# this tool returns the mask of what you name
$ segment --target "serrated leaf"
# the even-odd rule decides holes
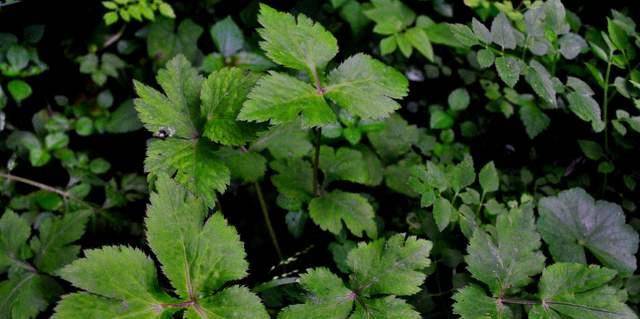
[[[428,257],[432,247],[432,242],[412,236],[407,237],[403,234],[396,234],[386,240],[380,239],[367,243],[359,243],[357,248],[351,250],[346,261],[352,273],[350,277],[350,285],[352,289],[367,296],[371,296],[380,294],[409,295],[417,293],[426,276],[421,270],[432,264]]]
[[[523,288],[532,281],[531,277],[543,271],[545,257],[540,251],[541,242],[535,226],[532,206],[528,205],[521,208],[513,208],[509,213],[498,215],[495,227],[495,234],[491,235],[481,229],[476,230],[471,239],[467,250],[469,254],[464,258],[468,265],[468,269],[472,276],[488,285],[494,296],[501,296],[508,292],[515,292]]]
[[[27,241],[31,234],[31,228],[27,221],[10,210],[6,210],[0,219],[0,232],[3,236],[0,236],[0,272],[4,272],[6,268],[13,264],[15,260],[19,260],[25,257],[30,257],[24,255],[24,251],[29,249]]]
[[[514,317],[509,307],[502,304],[498,304],[494,298],[487,296],[483,289],[475,285],[469,285],[458,291],[452,297],[455,301],[453,308],[453,312],[465,319],[510,319]]]
[[[338,50],[337,42],[334,36],[318,23],[301,14],[297,18],[287,13],[281,12],[261,3],[258,21],[262,27],[258,32],[263,39],[260,43],[260,47],[264,50],[269,58],[278,64],[298,70],[305,71],[310,75],[324,68],[329,61],[337,54]]]
[[[327,85],[324,89],[326,97],[353,114],[365,119],[377,119],[386,117],[401,106],[394,100],[406,96],[408,92],[408,81],[402,73],[365,54],[356,54],[347,59],[339,66],[330,72],[327,78]]]
[[[370,318],[383,319],[419,319],[423,317],[409,304],[405,300],[392,296],[385,296],[387,297],[366,300],[362,303],[357,303],[353,314],[348,319],[366,319]]]
[[[557,196],[546,197],[541,199],[538,206],[540,217],[538,221],[538,228],[549,248],[552,255],[557,262],[573,262],[586,263],[585,249],[589,251],[605,265],[614,269],[626,275],[633,273],[636,268],[636,259],[635,254],[638,249],[639,238],[637,232],[629,225],[625,223],[625,215],[620,206],[610,202],[600,200],[596,201],[587,192],[580,188],[574,188],[560,192]]]
[[[307,301],[303,304],[298,304],[287,307],[280,312],[278,316],[279,319],[300,319],[304,318],[315,319],[332,319],[347,318],[351,312],[355,298],[355,294],[346,288],[342,280],[327,269],[323,268],[317,268],[308,271],[300,277],[300,283],[305,290],[310,294]]]
[[[163,140],[154,140],[149,143],[145,160],[145,171],[151,176],[156,176],[162,174],[175,175],[176,180],[186,187],[192,192],[205,200],[209,206],[213,206],[215,199],[215,191],[223,193],[230,182],[230,169],[216,155],[214,145],[202,139],[194,140],[186,140],[174,138]]]
[[[530,139],[533,139],[548,127],[551,121],[549,117],[541,110],[535,105],[531,103],[522,106],[519,111],[520,118],[524,125],[527,133]]]
[[[228,281],[245,277],[248,268],[243,247],[236,230],[228,225],[220,213],[215,214],[205,221],[207,214],[206,204],[195,198],[163,174],[156,182],[157,192],[151,194],[148,209],[148,215],[145,221],[147,228],[147,239],[150,246],[161,263],[164,274],[168,277],[179,295],[184,298],[190,298],[196,294],[215,291]]]
[[[287,202],[287,207],[282,207],[292,211],[301,210],[303,203],[307,202],[312,198],[313,192],[313,188],[312,179],[313,171],[310,163],[299,158],[297,159],[280,160],[271,162],[270,166],[276,173],[271,178],[272,183],[277,189],[279,193],[279,205],[282,206],[284,200]]]
[[[57,284],[53,278],[35,273],[28,272],[26,273],[21,273],[10,276],[7,280],[0,282],[0,316],[3,318],[26,318],[24,319],[36,318],[39,313],[47,309],[50,303],[62,292],[62,288]]]
[[[351,233],[358,237],[362,237],[364,231],[370,239],[377,237],[377,227],[374,219],[375,215],[373,208],[366,198],[358,194],[345,192],[336,190],[315,198],[309,203],[309,215],[314,222],[319,225],[321,229],[337,234],[342,230],[344,223]]]
[[[374,32],[385,35],[398,33],[413,23],[415,19],[415,13],[401,1],[397,0],[374,0],[371,2],[372,7],[363,11],[364,15],[375,22]]]
[[[529,312],[529,318],[558,318],[563,317],[577,319],[589,318],[616,319],[636,319],[637,315],[626,305],[620,295],[620,291],[612,286],[608,285],[617,273],[612,270],[595,266],[588,266],[580,264],[562,263],[557,263],[546,268],[543,273],[539,285],[539,297],[544,305],[535,305]]]
[[[345,147],[341,147],[336,150],[328,146],[321,146],[319,164],[327,183],[334,181],[341,180],[353,182],[355,183],[366,184],[368,180],[368,175],[367,168],[362,155],[359,151]]]
[[[571,60],[577,57],[582,51],[588,47],[587,43],[580,35],[573,33],[568,33],[564,35],[559,39],[560,48],[560,52],[565,59]]]
[[[272,127],[267,131],[259,135],[257,139],[251,144],[250,150],[261,151],[266,148],[273,157],[277,159],[290,158],[299,158],[309,154],[313,147],[309,139],[309,135],[308,130],[302,128],[300,123],[293,122]]]
[[[313,86],[288,75],[271,71],[259,80],[249,95],[249,99],[245,102],[238,116],[239,120],[262,122],[268,121],[272,124],[280,124],[293,122],[300,118],[303,127],[311,127],[329,124],[336,122],[336,115],[323,98]]]
[[[368,138],[376,152],[385,160],[392,160],[406,153],[411,150],[412,145],[418,143],[418,128],[414,125],[409,125],[409,123],[399,115],[393,115],[384,121],[384,128],[379,131],[375,131],[367,133]]]
[[[464,160],[454,166],[450,167],[447,173],[450,185],[454,192],[458,193],[464,188],[474,183],[476,178],[473,160],[470,156],[465,156]]]
[[[35,255],[34,264],[38,270],[51,274],[72,261],[76,258],[80,250],[80,245],[72,245],[72,243],[80,239],[84,233],[91,211],[77,211],[75,212],[67,212],[64,216],[48,218],[39,225],[39,236],[32,239],[30,243]]]
[[[449,200],[443,197],[438,198],[433,205],[433,216],[439,231],[442,232],[449,224],[453,214],[454,214],[455,209],[452,205]]]
[[[415,49],[417,50],[425,57],[430,61],[434,61],[434,55],[432,46],[428,35],[423,28],[415,27],[410,29],[405,32],[406,37]]]
[[[239,179],[244,182],[256,182],[262,179],[266,171],[266,160],[260,153],[249,151],[244,151],[227,147],[223,147],[215,152],[216,155],[230,170],[232,178]]]
[[[516,35],[516,31],[513,27],[505,14],[501,12],[501,13],[496,16],[492,22],[491,27],[491,37],[493,42],[498,45],[503,49],[515,49],[517,45]]]
[[[215,72],[211,73],[202,86],[201,95],[201,115],[206,118],[206,123],[204,127],[203,135],[213,141],[225,145],[242,145],[254,137],[257,129],[254,125],[248,123],[236,121],[236,119],[250,91],[256,83],[259,76],[253,73],[244,71],[237,68],[224,68]]]
[[[569,103],[569,109],[575,114],[583,121],[590,122],[595,132],[601,132],[604,128],[605,124],[601,118],[601,113],[600,106],[596,100],[592,97],[588,95],[576,92],[572,92],[566,95]]]
[[[162,64],[178,55],[183,55],[190,61],[194,62],[201,53],[198,48],[197,41],[205,30],[190,19],[183,20],[175,29],[175,19],[160,17],[150,25],[147,37],[147,49],[148,55]]]
[[[524,62],[518,58],[506,56],[502,56],[495,59],[495,65],[499,76],[504,83],[513,88],[518,81],[521,74],[525,66]]]
[[[130,300],[126,301],[108,298],[93,294],[84,292],[74,293],[63,296],[56,307],[52,319],[78,319],[93,318],[97,319],[118,318],[128,318],[133,316],[137,319],[157,319],[162,313],[158,314],[158,308],[136,300]],[[163,314],[170,316],[170,310]]]
[[[525,78],[526,80],[531,86],[538,96],[540,96],[547,104],[554,105],[556,104],[556,91],[553,85],[553,82],[550,74],[544,66],[535,60],[531,60],[529,67],[527,70]]]
[[[494,63],[495,58],[495,54],[489,49],[484,48],[478,51],[476,56],[478,64],[481,68],[487,68],[493,65]]]
[[[473,33],[476,37],[478,39],[483,43],[486,44],[491,44],[493,40],[491,32],[486,26],[476,19],[472,17],[472,27]]]
[[[237,286],[234,286],[224,289],[214,295],[203,298],[198,301],[199,308],[191,307],[185,312],[185,319],[215,318],[234,319],[243,319],[247,318],[264,319],[269,319],[270,317],[263,305],[261,303],[260,298],[245,287]]]
[[[162,129],[181,137],[190,138],[199,135],[200,90],[203,79],[184,56],[180,55],[168,62],[166,68],[159,71],[157,77],[157,81],[164,91],[164,94],[146,85],[134,80],[135,89],[138,96],[134,101],[140,119],[148,130],[155,133]]]
[[[498,172],[495,167],[493,160],[484,166],[480,171],[478,177],[482,189],[484,193],[494,192],[498,190],[500,181],[499,179]]]

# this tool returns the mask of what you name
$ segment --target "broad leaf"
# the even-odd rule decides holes
[[[625,275],[633,273],[636,269],[636,255],[639,241],[638,233],[629,225],[625,223],[625,214],[619,205],[609,202],[600,200],[596,201],[587,192],[580,188],[574,188],[560,192],[557,196],[546,197],[541,199],[538,206],[540,217],[538,221],[538,228],[548,246],[556,262],[577,262],[587,264],[586,249],[605,265],[619,271]]]
[[[275,172],[271,179],[272,183],[277,189],[279,193],[278,200],[278,204],[282,207],[291,211],[296,211],[302,209],[303,204],[307,202],[312,198],[313,192],[313,188],[312,179],[313,171],[310,163],[302,159],[291,159],[287,160],[280,160],[269,163],[271,167]]]
[[[500,78],[504,83],[513,88],[518,81],[521,74],[525,66],[524,62],[518,58],[506,56],[502,56],[495,59],[495,63],[496,69]]]
[[[364,54],[357,54],[347,59],[339,66],[330,72],[327,79],[328,83],[324,93],[328,98],[351,113],[365,119],[377,119],[386,117],[401,106],[393,99],[400,99],[408,94],[408,81],[403,74],[391,67]]]
[[[338,235],[343,228],[343,221],[346,226],[355,236],[362,237],[364,231],[370,239],[377,237],[377,227],[374,219],[375,215],[373,208],[366,198],[358,194],[345,192],[336,190],[315,198],[309,203],[309,214],[313,221],[323,229]]]
[[[263,40],[259,44],[269,58],[278,64],[298,70],[305,71],[310,75],[314,74],[325,67],[328,62],[337,54],[338,50],[337,42],[333,35],[320,25],[302,14],[296,18],[288,13],[281,12],[261,3],[258,21],[262,27],[258,32]]]
[[[498,191],[500,182],[498,172],[495,167],[493,160],[484,166],[480,171],[478,175],[478,178],[483,191],[485,193]]]
[[[527,69],[525,79],[531,86],[536,93],[538,95],[548,104],[552,105],[556,105],[556,91],[553,85],[551,75],[544,66],[535,60],[531,60],[530,65]]]
[[[215,23],[210,30],[210,34],[218,50],[223,56],[228,57],[236,53],[242,49],[244,45],[244,37],[242,32],[238,26],[230,16],[227,17]]]
[[[31,228],[27,221],[16,214],[12,210],[7,210],[0,219],[0,232],[3,236],[0,236],[0,273],[17,261],[29,257],[30,253],[27,241],[31,234]]]
[[[36,318],[39,313],[47,309],[50,303],[56,299],[62,292],[62,289],[54,279],[45,275],[38,274],[31,272],[20,272],[22,273],[10,275],[7,280],[0,282],[0,318]]]
[[[335,150],[327,146],[322,146],[320,150],[320,157],[319,161],[320,167],[324,174],[326,184],[332,181],[343,180],[362,184],[366,184],[369,179],[368,178],[367,164],[364,160],[362,154],[356,150],[344,147],[339,148]]]
[[[392,160],[410,151],[412,146],[418,142],[418,130],[415,125],[411,125],[404,119],[401,116],[393,115],[384,121],[384,128],[381,130],[367,133],[367,136],[375,151],[385,160]]]
[[[464,319],[509,319],[514,317],[510,309],[506,305],[497,303],[496,299],[488,296],[483,289],[475,285],[469,285],[458,291],[452,297],[455,301],[453,308],[453,312]]]

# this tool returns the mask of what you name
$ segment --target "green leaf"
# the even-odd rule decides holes
[[[269,319],[270,317],[261,302],[259,297],[250,291],[247,287],[233,286],[226,288],[212,296],[206,297],[198,301],[199,308],[191,307],[185,312],[185,318],[191,319],[210,318],[241,319],[249,318],[262,319]]]
[[[199,123],[200,91],[203,79],[184,56],[180,55],[168,62],[166,68],[159,71],[157,77],[157,81],[166,94],[164,94],[146,85],[134,80],[134,86],[139,97],[133,100],[140,119],[148,130],[155,133],[162,129],[168,132],[170,136],[174,135],[185,138],[191,138],[199,135]]]
[[[506,56],[502,56],[495,59],[495,63],[496,69],[501,80],[510,87],[513,88],[518,81],[521,73],[524,69],[525,65],[520,59],[513,57]]]
[[[464,160],[456,165],[451,167],[447,173],[450,185],[454,192],[458,193],[464,188],[474,183],[476,176],[474,167],[473,160],[470,156],[465,156]]]
[[[225,145],[243,145],[248,141],[255,137],[256,128],[254,125],[237,121],[236,119],[250,91],[257,81],[259,76],[253,73],[244,71],[237,68],[224,68],[210,74],[202,87],[200,98],[202,102],[201,107],[201,113],[206,119],[203,135],[213,141]]]
[[[484,166],[480,171],[478,176],[480,184],[482,188],[483,192],[488,193],[498,191],[500,182],[498,172],[495,167],[493,160]]]
[[[119,18],[117,12],[112,11],[104,14],[103,19],[106,25],[108,26],[113,24],[117,22]]]
[[[482,68],[487,68],[493,65],[494,63],[495,58],[495,54],[489,49],[482,49],[477,52],[477,59],[478,65]]]
[[[493,40],[492,37],[491,31],[482,23],[475,18],[472,18],[472,27],[473,33],[477,39],[479,39],[482,43],[487,44],[491,44]]]
[[[313,172],[312,168],[309,162],[303,160],[299,158],[285,160],[275,161],[271,163],[271,167],[276,173],[271,177],[272,182],[280,194],[278,200],[281,207],[284,200],[288,202],[287,207],[282,207],[294,211],[302,209],[302,204],[307,202],[312,198],[313,190],[312,178]]]
[[[52,319],[64,319],[105,318],[128,318],[133,317],[143,319],[155,319],[162,315],[169,316],[172,311],[161,312],[159,314],[157,308],[161,305],[150,305],[135,299],[125,301],[116,299],[108,298],[90,293],[81,292],[64,295],[56,307]]]
[[[367,243],[359,243],[357,247],[350,252],[347,259],[347,263],[352,273],[350,277],[350,285],[352,289],[367,296],[373,296],[381,294],[389,294],[403,296],[417,293],[426,276],[422,271],[432,263],[428,257],[432,247],[432,242],[412,236],[407,237],[403,234],[396,234],[386,240],[380,239]]]
[[[560,192],[557,196],[546,197],[541,199],[538,206],[540,217],[538,221],[538,228],[548,246],[556,262],[572,262],[587,263],[585,248],[606,266],[617,270],[624,275],[632,274],[636,268],[636,259],[635,254],[638,249],[639,238],[637,232],[629,225],[625,223],[625,215],[621,207],[616,204],[601,200],[595,201],[587,192],[580,188],[574,188]]]
[[[460,111],[465,110],[469,106],[470,102],[470,98],[469,94],[467,90],[463,88],[458,88],[451,92],[448,97],[448,102],[450,109],[456,111]]]
[[[0,236],[0,272],[4,272],[5,269],[12,265],[15,261],[27,258],[30,254],[29,248],[27,245],[27,241],[31,234],[31,228],[27,221],[10,210],[7,210],[0,219],[0,232],[3,236]]]
[[[161,2],[158,7],[160,13],[164,16],[170,18],[175,18],[175,14],[172,7],[168,4],[164,2]]]
[[[256,182],[262,179],[266,171],[266,160],[260,153],[235,149],[228,147],[223,147],[215,152],[216,156],[225,163],[225,164],[230,170],[232,179],[233,178],[239,179],[244,182]]]
[[[268,121],[272,124],[280,124],[293,122],[300,118],[303,127],[311,127],[329,124],[336,122],[336,115],[323,98],[314,87],[291,76],[271,71],[265,76],[260,79],[250,93],[237,118],[246,121],[264,122]]]
[[[580,264],[558,263],[545,268],[539,283],[539,296],[544,306],[540,305],[533,306],[529,312],[529,318],[558,318],[563,317],[577,319],[587,318],[622,319],[634,319],[638,316],[625,304],[622,296],[623,292],[607,284],[614,279],[616,272],[612,270],[595,266],[588,266]]]
[[[209,142],[201,139],[197,140],[187,140],[173,138],[165,140],[154,140],[149,143],[145,160],[145,171],[152,177],[162,174],[175,175],[176,180],[191,191],[205,200],[210,207],[214,205],[216,191],[221,193],[225,191],[230,182],[230,169],[216,156],[214,146]]]
[[[374,32],[386,35],[399,33],[414,22],[415,18],[415,13],[401,1],[397,0],[371,0],[372,7],[363,11],[367,17],[375,22]]]
[[[543,272],[545,257],[540,251],[541,242],[540,237],[536,230],[533,213],[533,208],[530,204],[520,208],[513,208],[509,213],[498,215],[494,234],[490,234],[481,229],[476,230],[473,234],[467,250],[469,254],[464,258],[473,277],[487,284],[494,296],[502,296],[506,293],[517,292],[533,281],[531,277]]]
[[[365,54],[356,54],[347,59],[339,66],[330,72],[327,79],[328,84],[324,91],[325,96],[352,114],[365,119],[377,119],[386,117],[401,106],[393,99],[400,99],[408,94],[408,81],[402,73]]]
[[[77,260],[63,268],[59,273],[62,278],[70,282],[76,287],[102,297],[118,300],[122,303],[130,300],[142,304],[151,311],[168,298],[159,287],[155,266],[152,260],[140,250],[124,246],[106,246],[99,249],[84,250],[85,257]],[[67,301],[65,297],[56,309],[57,316],[62,316],[57,309],[63,307]]]
[[[375,151],[385,160],[392,160],[401,156],[410,151],[412,146],[418,142],[418,129],[415,125],[411,125],[404,119],[400,116],[394,114],[384,121],[384,129],[377,131],[368,132],[367,136]]]
[[[75,212],[69,212],[62,216],[51,217],[43,221],[39,226],[39,236],[32,239],[30,243],[32,249],[35,255],[34,264],[38,270],[52,274],[60,268],[75,260],[80,250],[80,246],[71,244],[80,239],[84,233],[86,226],[92,211],[77,211]]]
[[[365,319],[372,318],[389,319],[393,318],[412,319],[419,319],[423,317],[409,304],[405,300],[392,296],[385,296],[387,297],[366,300],[361,303],[357,303],[353,314],[348,319]]]
[[[544,66],[535,60],[531,60],[529,67],[527,70],[525,78],[530,85],[536,93],[539,96],[548,104],[552,105],[556,105],[556,91],[553,85],[553,82],[550,74]]]
[[[219,52],[225,57],[231,56],[239,51],[243,48],[245,40],[242,31],[230,16],[227,17],[215,23],[210,30],[210,34]]]
[[[604,156],[604,151],[600,145],[596,142],[588,140],[578,140],[578,143],[580,148],[585,156],[590,159],[596,161],[600,159]]]
[[[262,38],[260,46],[271,60],[281,65],[298,70],[307,72],[310,76],[323,69],[327,64],[338,52],[337,42],[334,36],[322,26],[301,14],[297,18],[287,13],[281,12],[261,3],[258,21],[262,27],[258,32]]]
[[[310,153],[310,152],[313,147],[309,140],[308,130],[302,128],[300,124],[301,123],[294,122],[286,124],[271,127],[270,130],[259,135],[258,139],[251,144],[250,150],[261,151],[265,149],[268,149],[272,156],[277,159],[286,158],[300,158]]]
[[[455,208],[451,204],[449,200],[443,197],[438,198],[433,205],[433,216],[439,231],[442,232],[449,224],[453,214],[454,214]]]
[[[105,126],[105,130],[110,133],[125,133],[135,131],[139,129],[143,126],[139,119],[132,100],[127,100],[119,106],[112,112],[110,117]]]
[[[451,115],[444,111],[439,109],[435,109],[430,115],[429,125],[431,129],[442,130],[451,128],[454,124],[455,120]]]
[[[25,273],[21,273],[9,276],[8,280],[0,282],[0,312],[3,318],[36,318],[40,312],[44,311],[48,308],[49,304],[55,300],[62,291],[62,288],[58,285],[54,279],[48,276],[29,272]]]
[[[501,13],[497,15],[492,22],[491,27],[491,37],[494,43],[498,45],[503,49],[515,49],[517,44],[516,37],[516,31],[513,27],[508,19],[505,14],[501,12]]]
[[[16,102],[20,103],[27,98],[32,95],[32,89],[29,84],[22,80],[11,80],[7,85],[7,89],[10,94]]]
[[[599,132],[603,130],[605,126],[605,124],[601,118],[601,114],[600,105],[590,96],[586,94],[582,94],[577,92],[572,92],[567,95],[567,97],[569,104],[569,109],[575,114],[583,121],[590,122],[595,132]]]
[[[387,55],[392,53],[396,50],[397,46],[397,42],[395,36],[392,35],[385,38],[380,41],[380,54],[383,55]]]
[[[405,36],[409,41],[413,47],[417,50],[430,61],[434,61],[434,55],[433,50],[430,39],[426,32],[421,28],[416,27],[409,29],[405,32]]]
[[[279,319],[299,319],[303,318],[326,319],[347,318],[352,311],[355,295],[353,292],[346,288],[342,280],[337,276],[325,268],[317,268],[308,271],[300,277],[300,283],[309,295],[305,303],[288,306],[281,311],[278,316]]]
[[[520,118],[524,125],[528,136],[532,139],[538,135],[548,127],[551,121],[549,117],[533,103],[528,103],[522,106],[519,111]]]
[[[322,145],[320,151],[320,160],[319,158],[320,169],[324,172],[325,183],[328,183],[340,180],[363,184],[368,182],[368,177],[367,164],[364,160],[362,155],[359,151],[345,147],[341,147],[336,150],[328,146]]]
[[[198,40],[204,31],[204,29],[189,19],[184,19],[175,30],[175,20],[163,17],[159,17],[149,28],[149,32],[147,36],[147,47],[148,55],[162,64],[176,56],[182,54],[190,61],[194,62],[199,55],[201,55],[197,45]]]
[[[455,301],[453,308],[453,312],[465,319],[490,319],[494,318],[507,319],[513,318],[513,315],[509,307],[499,303],[493,298],[487,296],[483,289],[475,285],[469,285],[458,291],[452,297]]]
[[[311,219],[323,229],[336,234],[340,233],[343,228],[343,222],[352,234],[358,237],[362,237],[364,231],[370,239],[377,237],[377,227],[374,219],[375,215],[373,208],[366,198],[358,194],[345,192],[336,190],[315,198],[309,203],[309,212]]]
[[[234,228],[228,225],[220,213],[215,214],[207,219],[207,208],[205,203],[191,195],[183,188],[163,174],[156,182],[157,192],[151,193],[147,217],[145,221],[147,229],[147,241],[162,265],[163,273],[168,277],[179,296],[183,298],[189,298],[197,294],[210,293],[216,291],[226,282],[244,277],[247,273],[248,267],[243,246],[238,234]]]

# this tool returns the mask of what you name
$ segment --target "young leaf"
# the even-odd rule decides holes
[[[409,123],[399,115],[393,115],[384,121],[384,129],[367,133],[368,138],[376,152],[380,155],[383,160],[393,160],[410,151],[412,146],[418,142],[418,128],[414,125],[409,125]]]
[[[386,240],[378,239],[369,243],[359,243],[357,247],[350,252],[347,259],[347,263],[352,273],[350,277],[350,286],[357,291],[367,296],[373,296],[382,294],[399,295],[411,295],[420,291],[420,287],[426,276],[421,270],[429,266],[431,262],[428,257],[432,246],[431,242],[411,236],[405,238],[405,234],[397,234]]]
[[[549,117],[533,103],[527,103],[520,108],[519,112],[520,118],[524,125],[528,136],[532,139],[538,135],[548,127],[551,121]]]
[[[589,251],[605,265],[617,270],[624,275],[632,274],[636,268],[636,259],[635,254],[638,249],[639,237],[637,232],[629,225],[625,223],[624,213],[620,206],[610,202],[600,200],[596,201],[587,192],[580,188],[574,188],[560,192],[557,196],[546,197],[541,199],[538,206],[540,217],[538,221],[538,228],[556,262],[573,262],[586,263],[585,249]]]
[[[517,44],[516,35],[516,31],[513,27],[508,19],[505,14],[501,12],[501,13],[497,15],[492,22],[491,27],[491,37],[494,43],[498,45],[503,49],[515,49]]]
[[[173,138],[164,140],[154,140],[149,143],[145,160],[145,170],[151,176],[156,176],[162,174],[175,175],[176,180],[205,200],[210,206],[214,206],[215,196],[215,191],[224,192],[230,181],[230,171],[223,161],[216,156],[213,145],[205,140],[179,139]]]
[[[223,68],[221,70],[211,73],[202,86],[201,95],[201,113],[206,119],[203,135],[213,141],[225,145],[242,145],[254,137],[256,129],[254,125],[237,121],[236,118],[247,96],[259,77],[255,73],[246,72],[237,68]]]
[[[532,281],[531,277],[541,272],[544,267],[544,256],[539,250],[541,245],[540,236],[537,232],[535,226],[532,206],[528,205],[521,208],[514,208],[509,213],[498,216],[495,227],[495,233],[491,235],[480,228],[475,231],[470,241],[468,248],[469,255],[465,257],[469,271],[473,277],[487,284],[494,296],[501,296],[507,292],[517,291],[524,287]]]
[[[135,90],[139,97],[133,100],[140,119],[148,130],[155,133],[162,129],[179,137],[190,138],[199,135],[199,124],[200,90],[203,79],[183,55],[179,55],[167,63],[166,69],[162,69],[158,72],[157,79],[165,94],[134,80]]]
[[[162,17],[155,20],[155,22],[149,27],[149,31],[147,37],[147,49],[148,55],[162,64],[178,55],[184,55],[190,61],[195,61],[199,54],[203,54],[198,50],[197,42],[204,31],[202,27],[198,25],[188,18],[184,20],[175,28],[176,20]]]
[[[244,45],[244,37],[242,32],[238,26],[230,16],[227,16],[226,18],[215,23],[210,30],[210,34],[219,52],[225,57],[231,56],[241,50]]]
[[[333,35],[320,25],[302,14],[297,16],[297,21],[292,15],[278,11],[261,3],[258,21],[262,27],[258,32],[263,39],[259,44],[270,59],[279,64],[287,67],[306,72],[311,75],[323,69],[327,64],[338,52],[337,42]]]
[[[576,319],[589,318],[605,318],[636,319],[637,315],[625,304],[620,296],[621,291],[609,285],[616,275],[615,271],[597,266],[588,266],[580,264],[562,263],[557,263],[545,269],[540,280],[538,295],[543,305],[533,306],[529,312],[529,318],[553,318],[564,317]]]
[[[478,176],[480,184],[484,193],[486,193],[498,191],[500,182],[499,178],[498,173],[495,167],[495,165],[492,160],[484,166],[480,171]]]
[[[271,167],[275,172],[271,179],[272,183],[277,189],[279,193],[278,200],[278,204],[282,207],[291,211],[296,211],[301,209],[303,204],[307,202],[312,198],[313,192],[313,188],[312,179],[313,171],[310,163],[302,159],[298,158],[296,159],[280,160],[271,162]]]
[[[474,183],[476,176],[474,168],[473,159],[469,156],[465,156],[464,160],[449,169],[448,174],[449,183],[454,192],[458,193],[464,188]]]
[[[430,61],[434,61],[434,55],[432,46],[428,35],[423,29],[418,27],[414,27],[406,31],[405,34],[406,37],[414,48],[417,50]]]
[[[330,72],[327,79],[327,86],[324,94],[331,100],[351,113],[365,119],[377,119],[386,117],[401,106],[393,99],[400,99],[408,94],[408,81],[402,73],[365,54],[356,54],[347,59],[339,66]]]
[[[355,236],[362,237],[364,231],[370,239],[377,237],[377,227],[374,220],[375,214],[373,208],[366,198],[361,195],[354,193],[350,193],[336,190],[315,198],[309,203],[309,213],[312,220],[322,228],[336,234],[340,233],[343,227],[342,222]]]
[[[355,183],[366,184],[368,180],[367,164],[364,160],[362,154],[356,150],[344,147],[335,150],[327,146],[322,146],[320,150],[320,168],[323,172],[325,177],[325,183],[340,180],[350,181]]]
[[[374,0],[371,2],[372,7],[363,12],[369,19],[373,20],[376,24],[374,32],[385,35],[396,34],[403,30],[414,22],[415,18],[415,13],[401,1],[397,0]]]
[[[518,58],[506,56],[503,56],[496,58],[495,63],[496,69],[500,78],[504,83],[513,88],[518,81],[521,74],[525,66],[524,62]]]
[[[266,169],[266,160],[259,152],[245,151],[228,147],[224,147],[217,150],[215,154],[229,169],[231,173],[231,177],[234,178],[239,179],[244,182],[257,182],[265,175]]]
[[[303,127],[311,127],[334,123],[336,119],[336,115],[316,88],[291,76],[271,71],[268,75],[261,78],[248,96],[249,98],[245,103],[238,116],[239,120],[263,122],[268,121],[272,124],[280,124],[294,121],[300,116]]]

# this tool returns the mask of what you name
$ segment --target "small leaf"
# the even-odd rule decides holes
[[[498,74],[502,81],[510,87],[513,88],[518,81],[521,74],[525,66],[524,62],[518,58],[506,56],[502,56],[495,59],[495,64]]]
[[[405,32],[406,37],[412,45],[417,50],[430,61],[434,61],[434,55],[433,50],[430,39],[427,34],[422,28],[415,27],[410,29]]]
[[[500,182],[498,172],[496,169],[493,160],[484,166],[480,171],[478,176],[480,184],[482,188],[483,192],[488,193],[498,191]]]
[[[442,232],[449,224],[453,214],[454,214],[455,208],[451,204],[449,200],[443,197],[441,197],[435,201],[433,208],[433,216],[439,231]]]
[[[477,61],[480,67],[483,68],[487,68],[494,64],[495,57],[494,53],[489,49],[482,49],[477,52]]]
[[[600,105],[591,96],[583,94],[576,92],[570,92],[567,96],[569,103],[569,109],[581,119],[591,123],[594,131],[599,132],[604,128],[605,124],[601,118],[601,114]]]
[[[491,44],[493,40],[491,32],[486,26],[476,19],[474,17],[472,20],[472,26],[473,32],[478,39],[480,39],[481,42],[485,44]]]
[[[469,94],[467,90],[463,88],[458,88],[450,93],[448,97],[448,103],[450,108],[455,111],[459,111],[464,110],[469,106],[470,102],[470,98]]]
[[[530,85],[536,93],[538,95],[548,104],[552,105],[556,105],[556,91],[554,87],[552,79],[550,74],[544,66],[535,60],[531,60],[530,66],[527,70],[525,78]]]
[[[32,95],[32,90],[31,86],[24,81],[20,80],[11,80],[7,85],[7,89],[10,94],[16,102],[20,103],[27,98]]]
[[[505,14],[501,12],[498,16],[496,16],[492,22],[491,27],[491,36],[494,43],[498,45],[503,49],[515,49],[517,44],[516,39],[516,30],[512,26]]]
[[[588,158],[596,161],[600,159],[604,156],[604,152],[602,148],[598,143],[588,140],[578,140],[578,143],[584,155]]]
[[[223,56],[227,57],[231,56],[239,51],[243,48],[245,40],[242,32],[230,15],[226,17],[226,18],[215,23],[210,30],[210,34],[218,50]]]
[[[377,227],[374,220],[375,214],[373,208],[366,198],[361,195],[354,193],[350,193],[336,190],[313,199],[309,204],[309,213],[312,220],[320,226],[323,230],[327,230],[335,234],[341,233],[343,221],[346,226],[355,236],[362,237],[364,231],[370,239],[377,237]]]

